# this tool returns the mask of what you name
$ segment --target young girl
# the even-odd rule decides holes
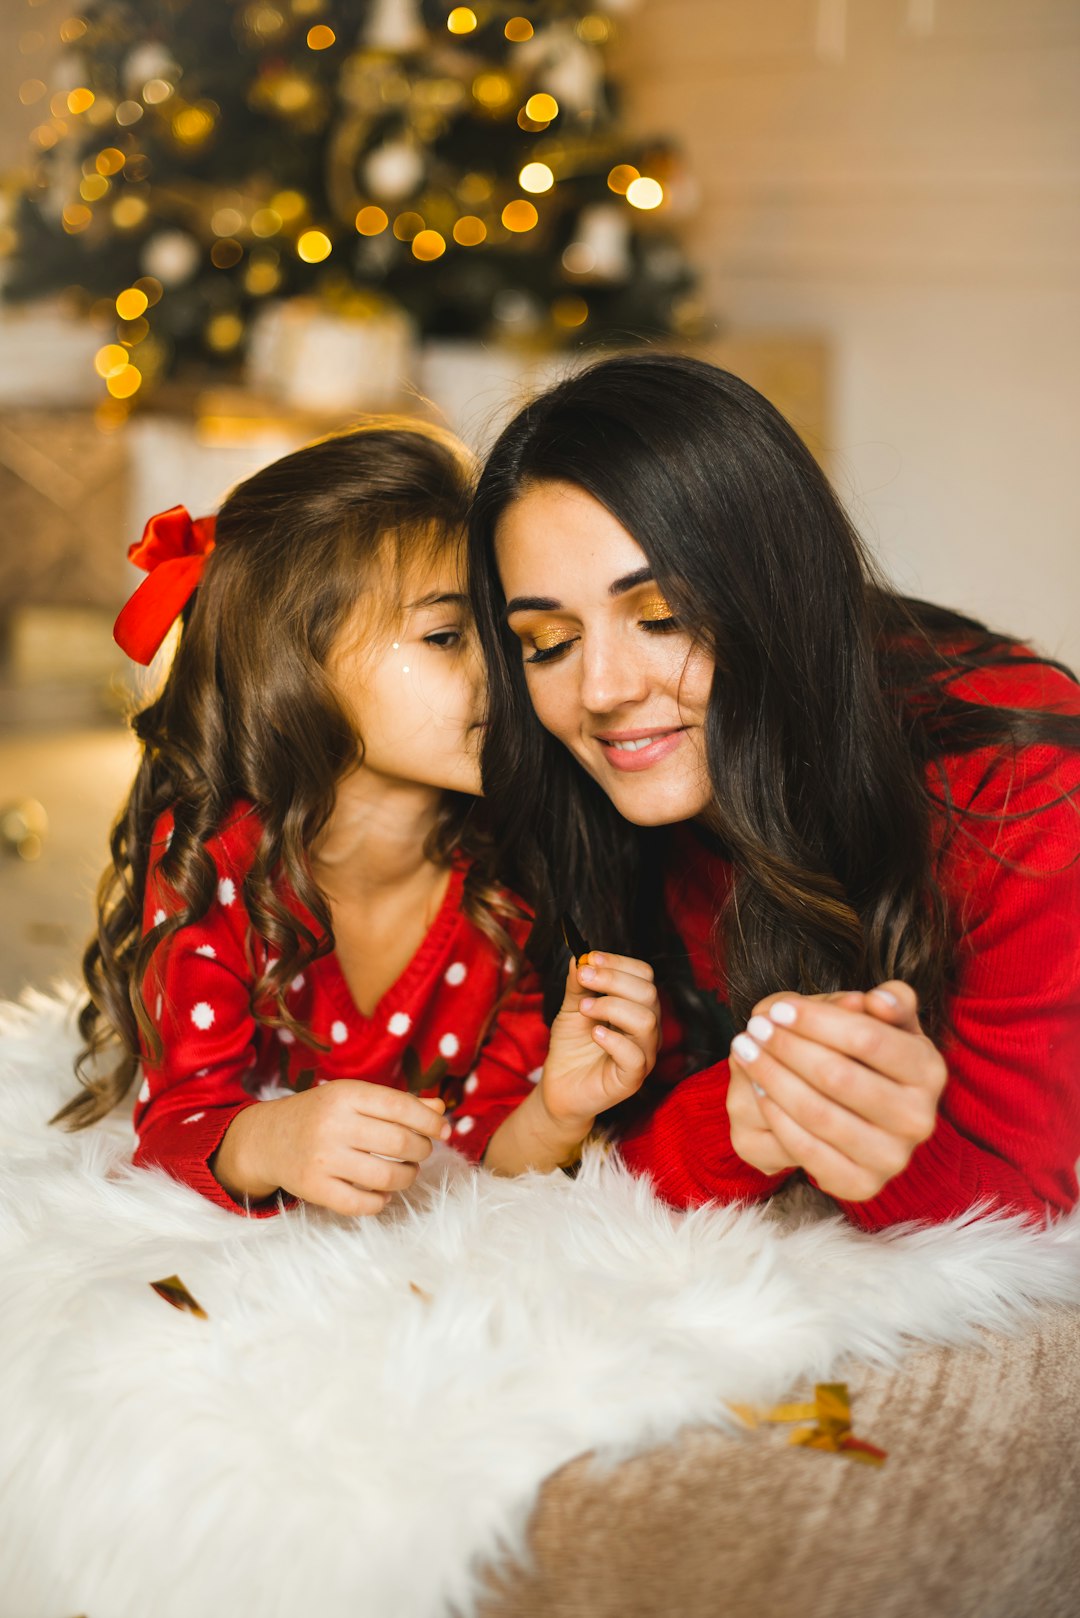
[[[570,901],[589,935],[650,956],[660,967],[681,1017],[688,1056],[672,1087],[619,1117],[624,1158],[676,1204],[765,1196],[800,1169],[867,1228],[995,1206],[1041,1218],[1075,1205],[1080,1137],[1080,689],[1066,671],[966,617],[899,596],[873,574],[857,537],[813,458],[773,407],[738,379],[693,359],[644,353],[609,360],[549,391],[511,421],[492,450],[477,491],[471,572],[493,699],[483,758],[485,787],[543,934]]]
[[[476,1161],[492,1146],[503,1172],[564,1162],[598,1110],[637,1088],[655,1057],[658,1015],[650,971],[639,962],[611,959],[598,970],[588,996],[572,971],[550,1046],[535,977],[521,966],[529,918],[498,882],[476,813],[483,679],[464,597],[463,542],[470,478],[463,452],[447,434],[392,420],[308,446],[257,473],[229,495],[214,523],[176,508],[153,519],[130,557],[150,574],[117,619],[117,640],[138,662],[149,663],[179,613],[180,642],[162,691],[133,722],[144,749],[133,788],[112,836],[112,865],[101,885],[98,932],[87,953],[81,1072],[115,1039],[121,1058],[58,1115],[77,1128],[108,1112],[142,1071],[135,1112],[138,1164],[160,1166],[225,1208],[273,1213],[286,1194],[347,1214],[376,1213],[413,1180],[436,1140],[449,1140]]]

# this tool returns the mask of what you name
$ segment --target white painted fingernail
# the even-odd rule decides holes
[[[757,1059],[760,1054],[760,1049],[753,1039],[744,1033],[740,1033],[732,1040],[732,1048],[740,1058],[747,1062],[752,1062]]]
[[[899,1005],[899,998],[889,991],[882,988],[876,988],[870,991],[891,1006],[895,1007]]]
[[[763,1087],[755,1081],[751,1081],[752,1088],[756,1095],[760,1097],[764,1097],[766,1093]]]
[[[772,1036],[774,1032],[774,1025],[766,1018],[759,1015],[754,1015],[748,1020],[747,1031],[758,1041],[762,1043],[767,1042]]]
[[[790,1026],[795,1022],[797,1014],[795,1006],[790,1003],[781,1001],[771,1007],[768,1014],[770,1019],[775,1023],[784,1026]]]

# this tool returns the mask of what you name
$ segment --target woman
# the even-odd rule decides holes
[[[475,606],[492,685],[482,771],[519,887],[538,908],[540,950],[554,951],[558,915],[568,909],[600,944],[652,959],[668,992],[675,1043],[643,1097],[620,1111],[622,1155],[674,1204],[764,1196],[800,1169],[866,1229],[997,1205],[1036,1217],[1074,1205],[1080,1141],[1080,689],[1067,671],[962,615],[899,596],[877,577],[826,479],[795,433],[758,393],[732,376],[692,359],[649,353],[610,359],[552,389],[518,414],[493,446],[475,501],[471,543]]]

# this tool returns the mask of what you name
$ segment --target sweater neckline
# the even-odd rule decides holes
[[[455,853],[446,891],[434,918],[418,947],[396,980],[388,986],[369,1015],[363,1011],[354,998],[335,951],[325,957],[328,978],[327,987],[343,1012],[362,1028],[384,1027],[395,1011],[406,1009],[417,987],[427,976],[459,919],[462,894],[469,861]]]

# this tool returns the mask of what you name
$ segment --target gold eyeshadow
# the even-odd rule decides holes
[[[661,597],[655,597],[647,600],[638,608],[637,616],[639,620],[653,622],[666,620],[674,617],[674,612],[669,602]]]
[[[574,632],[565,626],[555,625],[530,626],[525,625],[515,628],[514,632],[520,639],[530,641],[538,651],[547,651],[575,638]]]

